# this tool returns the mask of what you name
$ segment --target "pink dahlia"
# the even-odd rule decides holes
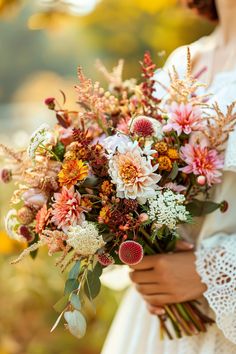
[[[121,261],[125,264],[130,265],[135,265],[139,263],[140,263],[143,258],[144,253],[143,252],[143,247],[138,243],[134,241],[130,240],[128,241],[126,241],[121,244],[119,250],[119,257]]]
[[[82,206],[82,202],[80,192],[75,192],[73,186],[69,189],[63,186],[61,193],[54,193],[55,202],[52,205],[52,221],[56,226],[64,231],[70,226],[74,226],[82,223],[85,219],[84,213],[88,210]]]
[[[48,210],[46,204],[37,212],[36,217],[36,222],[35,229],[36,233],[41,234],[44,230],[49,220],[49,219],[51,213],[51,209]]]
[[[173,130],[177,132],[178,135],[181,135],[181,133],[184,133],[188,135],[193,131],[198,131],[203,129],[203,126],[201,116],[201,112],[200,108],[192,106],[191,104],[183,104],[185,103],[177,104],[175,101],[170,107],[170,117],[167,122],[167,124],[163,127],[163,131],[168,132]]]
[[[181,148],[180,153],[181,159],[188,165],[181,169],[184,173],[188,174],[193,173],[194,175],[198,175],[205,176],[208,184],[210,186],[213,184],[220,183],[220,177],[223,173],[219,170],[223,168],[223,158],[218,153],[215,149],[210,149],[206,146],[187,144]]]

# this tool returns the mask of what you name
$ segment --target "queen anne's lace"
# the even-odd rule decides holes
[[[207,290],[204,294],[210,306],[215,311],[217,325],[223,332],[225,336],[231,341],[236,344],[236,235],[224,235],[220,234],[205,240],[201,244],[200,249],[196,252],[197,259],[196,263],[198,272],[201,277],[203,282],[207,285]]]
[[[156,198],[152,198],[148,200],[149,207],[148,214],[151,220],[157,220],[158,224],[163,225],[167,225],[171,229],[176,229],[177,223],[180,221],[185,221],[189,218],[189,213],[184,205],[185,199],[184,195],[176,193],[168,189],[164,191],[156,191]]]

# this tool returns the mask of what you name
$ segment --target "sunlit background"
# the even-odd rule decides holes
[[[145,50],[149,50],[158,66],[162,66],[168,54],[176,47],[190,42],[211,31],[212,25],[199,19],[195,15],[180,7],[174,0],[30,0],[0,0],[0,142],[20,148],[26,145],[30,134],[41,122],[53,123],[54,118],[43,104],[45,97],[60,97],[59,89],[63,90],[68,98],[68,105],[73,105],[76,98],[73,87],[76,82],[76,67],[82,64],[85,72],[95,80],[104,80],[96,70],[94,63],[98,57],[110,68],[122,57],[126,61],[124,77],[140,77],[139,63]],[[0,301],[0,354],[96,354],[100,352],[106,334],[122,295],[123,291],[115,291],[103,286],[103,292],[96,302],[97,310],[96,318],[92,312],[88,313],[89,329],[85,338],[79,341],[71,336],[62,326],[53,334],[48,333],[57,315],[51,306],[61,297],[63,289],[63,278],[54,266],[55,260],[50,258],[42,251],[36,261],[29,259],[16,266],[9,266],[10,260],[20,248],[7,238],[3,226],[3,216],[9,207],[9,203],[12,187],[0,185]]]

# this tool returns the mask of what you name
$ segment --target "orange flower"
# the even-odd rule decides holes
[[[163,141],[161,142],[156,143],[154,147],[155,147],[156,151],[160,153],[161,154],[162,154],[166,153],[168,149],[168,145],[164,142]]]
[[[98,218],[98,222],[101,223],[107,224],[109,222],[111,215],[111,210],[109,206],[104,206],[100,211],[99,217]]]
[[[85,197],[84,196],[81,200],[81,206],[88,210],[92,210],[93,204],[89,198]]]
[[[169,148],[167,152],[167,155],[170,159],[175,160],[179,159],[179,154],[177,150],[173,148]]]
[[[113,189],[113,185],[108,181],[106,180],[102,183],[101,188],[101,194],[104,195],[108,196],[112,193]]]
[[[88,166],[81,160],[68,160],[62,165],[62,169],[59,173],[58,176],[60,185],[69,188],[76,184],[78,181],[82,181],[84,179],[88,176]]]
[[[170,171],[172,168],[172,164],[170,159],[168,158],[170,157],[164,156],[160,156],[158,159],[158,164],[159,164],[158,168],[161,172],[162,170],[165,171]]]

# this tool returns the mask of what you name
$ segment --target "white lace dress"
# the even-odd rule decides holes
[[[229,210],[223,214],[217,211],[209,215],[202,220],[200,230],[193,226],[186,232],[186,236],[196,244],[197,268],[203,282],[207,284],[208,288],[204,295],[203,305],[207,313],[215,318],[216,323],[210,327],[207,333],[175,340],[166,339],[162,342],[159,337],[159,324],[157,318],[149,313],[146,308],[146,304],[131,285],[119,309],[111,328],[103,349],[102,354],[232,354],[236,354],[236,130],[230,134],[226,152],[223,181],[215,190],[214,199],[219,202],[226,199],[229,204]],[[225,110],[230,103],[236,99],[236,70],[217,74],[209,90],[213,95],[211,101],[217,101],[221,109]],[[184,74],[186,67],[186,48],[179,48],[168,61],[164,69],[157,74],[157,80],[168,83],[167,69],[174,64],[177,68],[180,75]],[[191,50],[193,57],[199,46],[208,48],[212,44],[211,37],[205,37],[191,45]],[[160,97],[164,93],[158,84],[156,96]]]

